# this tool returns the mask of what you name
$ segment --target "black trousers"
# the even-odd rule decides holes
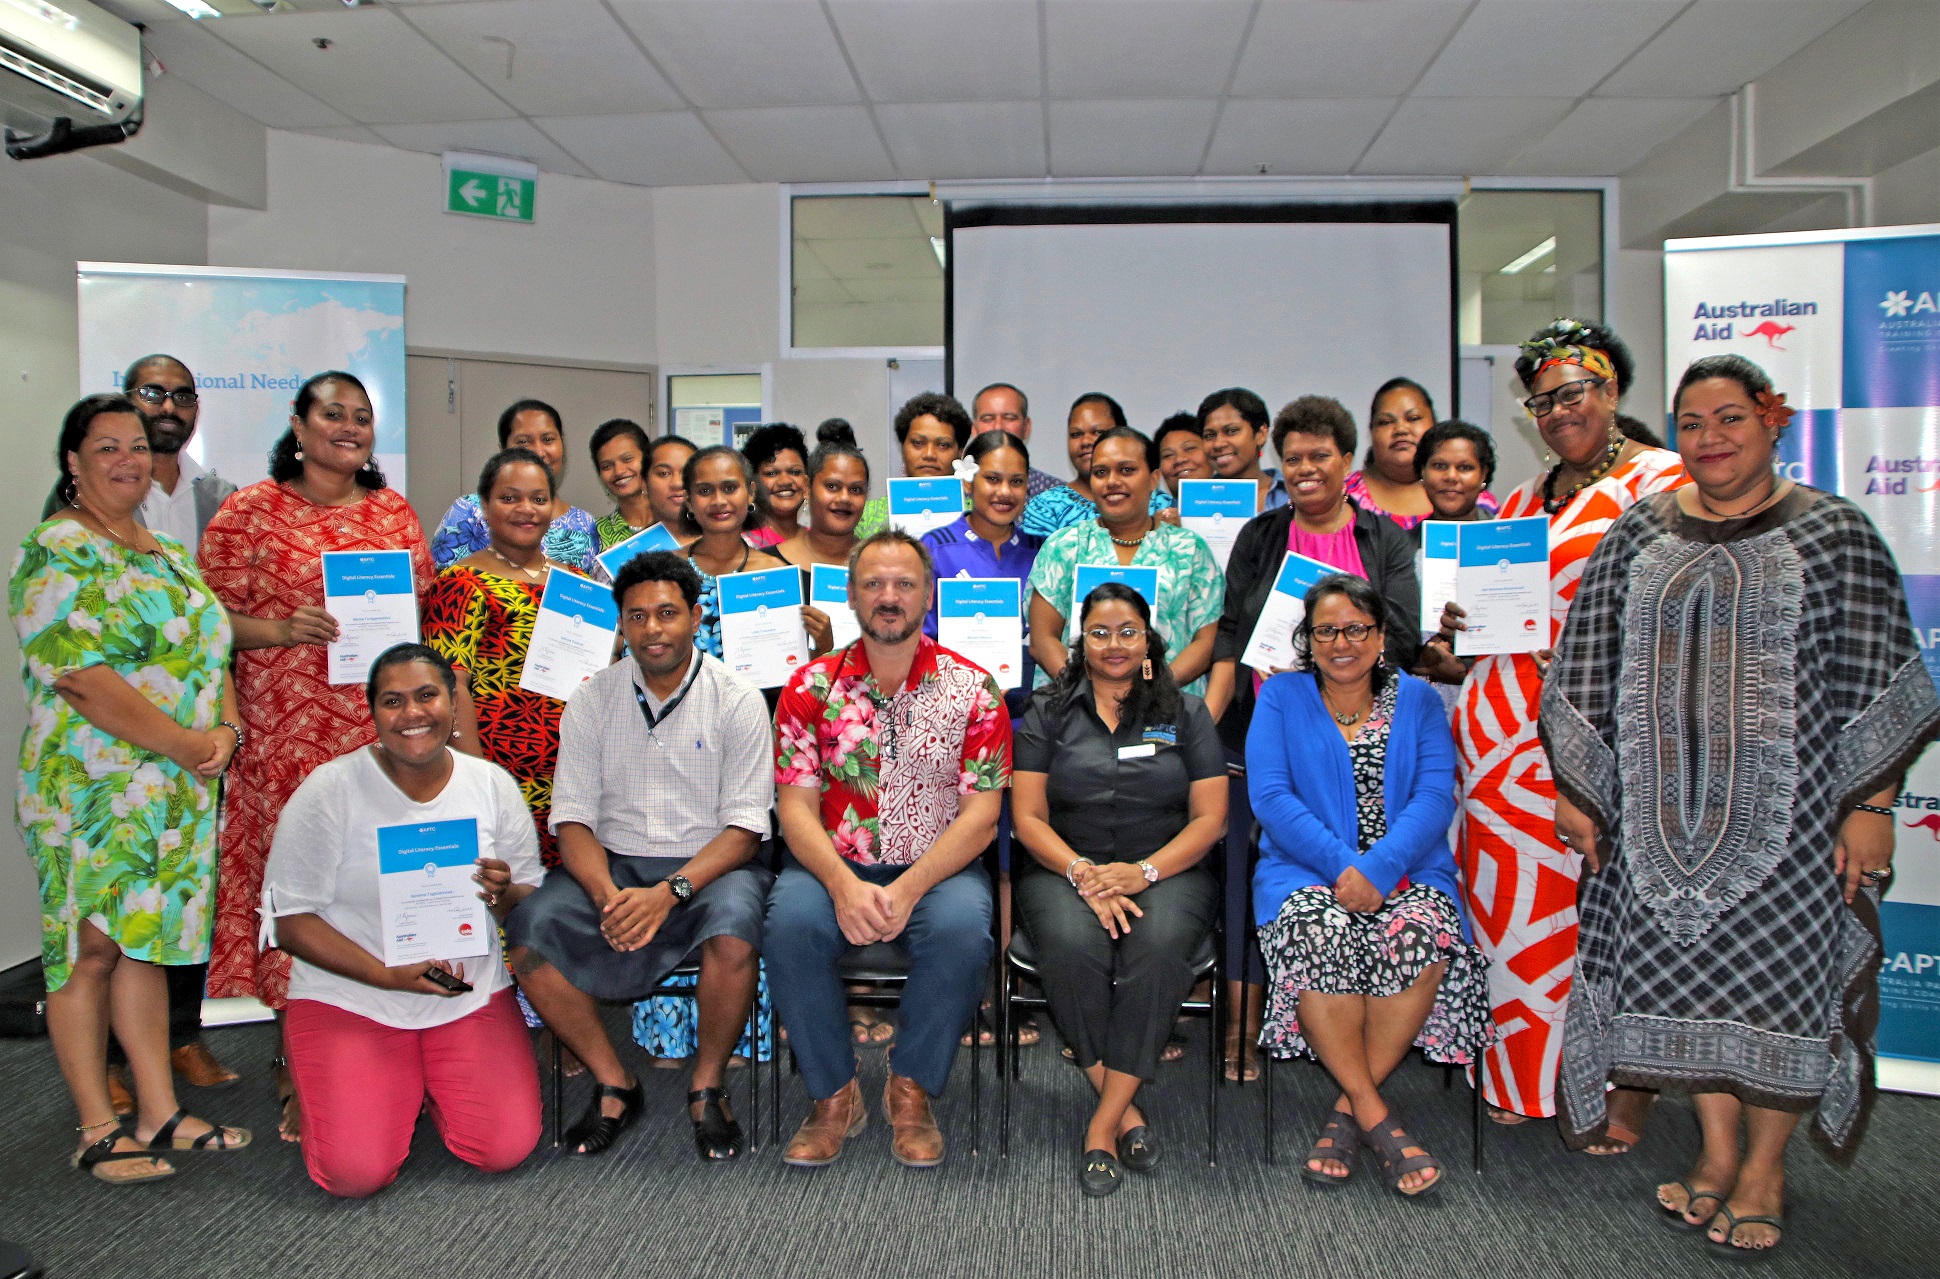
[[[195,965],[168,965],[164,969],[169,1007],[169,1047],[173,1050],[194,1042],[201,1037],[201,1007],[204,996],[208,968],[207,963]],[[125,1065],[127,1058],[119,1042],[110,1034],[107,1047],[107,1060],[110,1065]]]
[[[1102,1062],[1108,1069],[1150,1081],[1155,1077],[1161,1051],[1194,980],[1191,959],[1210,931],[1222,904],[1216,879],[1203,865],[1151,885],[1135,897],[1143,918],[1132,917],[1130,930],[1114,940],[1064,877],[1030,863],[1014,887],[1014,906],[1037,954],[1040,981],[1055,1021],[1081,1068]]]

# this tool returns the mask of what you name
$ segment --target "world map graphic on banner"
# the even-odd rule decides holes
[[[404,277],[97,263],[80,263],[79,269],[81,392],[119,391],[126,366],[148,353],[169,353],[183,360],[194,374],[202,405],[196,435],[188,449],[200,463],[241,487],[267,477],[267,452],[287,427],[293,398],[304,380],[318,372],[339,368],[358,376],[370,394],[377,424],[374,454],[393,488],[406,491]]]

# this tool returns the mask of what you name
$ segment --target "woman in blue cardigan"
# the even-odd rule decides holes
[[[1357,1147],[1368,1144],[1394,1190],[1412,1197],[1440,1185],[1441,1165],[1405,1132],[1378,1087],[1415,1044],[1434,1060],[1467,1063],[1491,1038],[1484,959],[1470,938],[1446,835],[1455,805],[1455,750],[1442,702],[1431,686],[1382,662],[1384,604],[1366,580],[1343,574],[1326,577],[1310,589],[1295,640],[1302,668],[1270,677],[1262,685],[1247,739],[1248,789],[1262,832],[1253,903],[1270,984],[1261,1044],[1277,1057],[1309,1052],[1329,1070],[1342,1092],[1302,1167],[1302,1176],[1318,1185],[1337,1186],[1350,1179]]]

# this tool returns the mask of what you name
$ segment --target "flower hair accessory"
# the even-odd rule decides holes
[[[1757,412],[1763,425],[1782,432],[1796,413],[1796,409],[1787,404],[1785,393],[1766,390],[1756,394],[1754,398]]]
[[[978,471],[978,465],[975,459],[960,457],[953,462],[953,472],[959,481],[968,484],[974,479]]]

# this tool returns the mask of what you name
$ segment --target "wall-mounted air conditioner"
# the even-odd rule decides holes
[[[138,29],[85,0],[0,0],[0,121],[14,137],[47,135],[59,120],[67,119],[72,130],[124,125],[138,114],[142,100],[142,53]]]

